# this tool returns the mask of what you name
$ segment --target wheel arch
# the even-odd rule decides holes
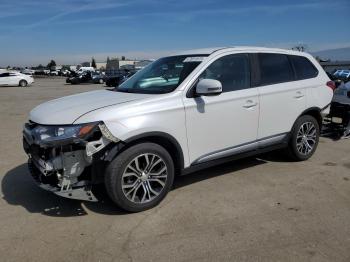
[[[310,108],[309,108],[303,111],[301,115],[298,118],[305,115],[309,115],[314,117],[317,121],[319,125],[320,129],[321,128],[322,122],[323,118],[322,120],[321,108],[316,107],[312,107]]]
[[[169,153],[173,160],[175,168],[176,174],[180,174],[184,167],[184,156],[182,148],[178,141],[174,137],[169,134],[162,132],[147,132],[127,139],[121,142],[121,144],[116,144],[114,148],[109,152],[107,159],[110,161],[116,157],[120,153],[133,145],[145,142],[150,142],[155,143],[165,148]]]

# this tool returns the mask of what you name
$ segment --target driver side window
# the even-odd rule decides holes
[[[228,92],[246,89],[250,87],[250,67],[249,58],[248,54],[234,54],[219,58],[214,62],[200,75],[199,79],[212,79],[220,81],[222,85],[223,92]]]

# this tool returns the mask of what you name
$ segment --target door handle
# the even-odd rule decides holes
[[[248,100],[245,102],[247,103],[242,106],[247,109],[254,107],[258,105],[258,103],[253,101],[254,100]]]
[[[295,96],[293,97],[297,99],[304,97],[304,93],[303,95],[301,91],[297,91]]]

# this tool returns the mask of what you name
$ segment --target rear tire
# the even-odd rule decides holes
[[[99,83],[102,84],[104,83],[103,79],[99,79]]]
[[[28,84],[26,80],[20,80],[19,85],[21,87],[26,87]]]
[[[320,133],[320,128],[318,123],[316,119],[309,115],[304,115],[299,117],[293,126],[289,143],[287,150],[288,155],[295,161],[303,161],[309,159],[314,153],[318,145]]]
[[[130,212],[140,212],[151,208],[159,204],[164,198],[170,190],[172,186],[174,178],[174,163],[169,153],[161,145],[146,142],[132,146],[121,153],[110,163],[106,170],[105,177],[105,186],[108,194],[112,200],[121,208]]]

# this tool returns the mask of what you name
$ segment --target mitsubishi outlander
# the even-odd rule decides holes
[[[193,50],[158,59],[114,89],[88,92],[60,98],[41,104],[32,110],[23,131],[24,148],[29,157],[28,163],[31,174],[41,187],[63,197],[91,201],[97,201],[92,189],[95,184],[103,183],[111,199],[120,207],[131,212],[142,211],[155,206],[162,201],[171,188],[176,175],[187,173],[230,160],[267,151],[284,148],[295,161],[307,160],[313,155],[318,145],[322,115],[328,112],[335,87],[319,64],[311,55],[301,52],[285,50],[253,47],[230,47]]]

